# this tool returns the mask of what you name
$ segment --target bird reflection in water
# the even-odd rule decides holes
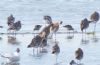
[[[82,38],[81,43],[84,44],[88,44],[89,43],[89,39],[88,38],[87,40],[86,33],[84,39],[82,35]]]
[[[93,43],[95,43],[99,42],[99,39],[96,35],[95,33],[91,39]]]
[[[0,40],[2,40],[2,37],[0,37]]]
[[[82,63],[77,63],[73,60],[70,60],[72,61],[68,64],[71,65],[85,65]]]
[[[67,39],[73,39],[74,38],[74,34],[70,35],[67,35]]]
[[[19,44],[20,42],[19,43],[15,36],[8,36],[8,43],[13,44]]]
[[[11,62],[7,63],[1,63],[1,65],[20,65],[20,63],[16,62]]]

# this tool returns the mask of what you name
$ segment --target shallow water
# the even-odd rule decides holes
[[[98,11],[100,14],[100,7],[99,0],[61,0],[23,0],[2,0],[4,1],[0,2],[0,25],[1,25],[5,26],[1,29],[0,30],[1,33],[6,33],[7,31],[7,24],[6,26],[7,17],[11,14],[13,14],[15,16],[16,20],[21,20],[23,25],[22,26],[21,30],[17,32],[33,32],[33,28],[35,24],[44,24],[43,16],[46,15],[50,15],[53,19],[53,21],[58,21],[62,20],[63,22],[63,24],[60,28],[59,32],[66,32],[67,30],[62,27],[62,26],[66,24],[71,24],[75,29],[75,31],[80,32],[80,21],[84,18],[88,18],[88,20],[90,16],[94,11]],[[100,65],[100,49],[99,51],[100,45],[100,25],[99,27],[100,22],[98,21],[96,29],[97,33],[93,36],[91,33],[90,35],[84,34],[84,36],[82,39],[82,35],[77,33],[73,35],[74,34],[57,34],[57,40],[60,47],[60,53],[57,60],[58,65],[68,65],[71,60],[74,59],[75,59],[74,54],[76,49],[80,47],[81,48],[83,49],[84,53],[84,57],[81,62],[84,65]],[[8,36],[12,36],[10,35],[0,34],[0,53],[4,54],[5,53],[13,52],[18,46],[21,50],[21,59],[19,63],[21,65],[54,65],[56,62],[56,56],[52,54],[51,55],[52,47],[54,44],[54,36],[53,39],[48,39],[48,45],[46,49],[47,51],[47,53],[41,53],[38,55],[36,55],[36,48],[35,51],[35,56],[33,53],[33,49],[31,48],[27,48],[27,45],[30,44],[31,41],[34,35],[32,34],[27,34],[19,35],[21,34],[16,35],[16,39],[11,40]],[[90,24],[89,29],[88,27],[87,32],[92,32],[94,24]],[[4,59],[0,57],[0,64],[5,63],[5,59]]]
[[[66,65],[73,59],[75,59],[75,58],[74,54],[76,49],[80,47],[81,48],[83,49],[84,53],[84,57],[81,62],[82,64],[87,65],[91,64],[95,65],[99,65],[100,63],[99,64],[100,58],[100,51],[98,50],[100,46],[100,41],[99,37],[100,39],[100,34],[97,35],[99,36],[94,37],[91,35],[86,35],[86,39],[84,36],[83,41],[82,40],[81,34],[75,34],[74,36],[70,34],[70,36],[71,36],[73,37],[69,39],[68,34],[57,34],[57,40],[60,47],[60,54],[58,56],[57,63],[59,63],[59,65],[63,65],[67,64]],[[52,54],[51,55],[52,49],[53,44],[54,46],[54,38],[52,39],[48,39],[48,46],[46,48],[47,52],[45,53],[39,53],[37,56],[36,49],[35,50],[34,55],[33,53],[33,49],[31,48],[27,48],[27,46],[30,42],[33,37],[31,34],[27,34],[25,35],[18,35],[16,36],[16,40],[11,40],[16,42],[11,43],[13,42],[8,42],[8,38],[9,39],[7,35],[1,35],[2,40],[0,40],[1,44],[0,45],[0,53],[2,53],[2,54],[15,51],[15,50],[18,46],[21,50],[21,56],[20,65],[24,65],[27,64],[31,65],[35,64],[36,65],[40,65],[40,62],[43,65],[54,65],[56,61],[56,56]],[[0,64],[1,63],[5,62],[5,59],[1,58],[0,60]]]

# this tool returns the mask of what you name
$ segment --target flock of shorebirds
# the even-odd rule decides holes
[[[49,34],[51,39],[54,33],[55,37],[54,35],[55,39],[55,44],[52,48],[52,54],[58,55],[60,52],[60,48],[57,42],[56,41],[56,34],[59,29],[59,27],[63,22],[64,21],[54,22],[53,22],[51,17],[47,15],[42,18],[45,20],[46,24],[47,24],[49,25],[45,25],[45,27],[41,30],[42,31],[38,33],[40,34],[34,35],[34,36],[31,42],[27,47],[28,48],[38,48],[36,49],[40,48],[39,51],[42,51],[40,50],[47,46],[48,36],[49,36]],[[80,28],[83,34],[84,29],[86,34],[86,29],[88,28],[90,23],[94,23],[95,24],[94,27],[94,33],[96,30],[95,31],[96,27],[96,24],[99,19],[99,13],[95,11],[95,12],[91,14],[90,19],[89,21],[87,18],[85,18],[83,19],[80,24]],[[17,31],[21,29],[21,21],[13,22],[15,21],[15,17],[14,19],[13,15],[10,15],[7,20],[9,20],[7,22],[9,29],[8,27],[8,31],[14,30],[12,31]],[[83,57],[84,54],[82,49],[80,48],[78,48],[75,52],[75,59],[78,59],[76,60],[81,61]],[[68,31],[73,30],[75,29],[70,25],[64,25],[66,26],[62,26],[68,29],[66,30],[70,30]],[[34,29],[32,30],[36,31],[34,30],[39,30],[41,27],[41,25],[36,25]],[[76,63],[73,59],[70,63],[70,65],[76,64],[76,65],[79,63]],[[18,50],[17,51],[19,54]]]

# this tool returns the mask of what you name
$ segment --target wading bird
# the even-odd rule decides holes
[[[21,21],[18,21],[14,23],[9,26],[8,30],[12,30],[15,31],[15,35],[17,30],[18,32],[21,28]]]
[[[88,19],[86,18],[82,20],[80,24],[80,27],[83,34],[83,30],[85,29],[85,34],[86,32],[86,30],[89,26],[90,21],[86,20]]]
[[[83,56],[83,50],[80,48],[78,48],[75,52],[75,58],[80,61],[82,60]]]
[[[62,27],[66,28],[69,32],[67,33],[70,33],[70,31],[73,31],[74,34],[74,28],[70,25],[66,25]]]
[[[66,29],[68,30],[74,30],[74,28],[70,25],[66,25],[62,27],[68,28]]]
[[[95,33],[96,25],[97,21],[99,21],[100,16],[98,12],[95,11],[93,14],[91,14],[90,18],[92,23],[93,21],[94,25],[94,31]]]
[[[40,33],[33,38],[31,42],[27,47],[28,48],[32,48],[30,47],[37,48],[37,55],[38,53],[38,49],[39,47],[42,48],[46,46],[47,45],[47,41],[45,37],[45,32],[41,32],[43,33]],[[33,51],[34,53],[34,48]]]
[[[12,14],[7,18],[7,22],[8,26],[13,24],[15,20],[15,19]]]

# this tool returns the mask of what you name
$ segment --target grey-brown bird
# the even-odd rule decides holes
[[[83,55],[83,50],[80,48],[78,48],[75,52],[75,58],[80,61],[82,60],[84,53]]]
[[[66,26],[62,26],[68,29],[69,30],[74,30],[74,28],[70,25],[64,25]]]
[[[52,19],[51,16],[47,15],[45,15],[43,19],[44,19],[46,24],[51,24],[52,23]]]
[[[15,31],[15,35],[17,30],[18,32],[21,28],[21,21],[17,21],[17,22],[10,24],[9,28],[8,29],[8,30],[12,30]]]
[[[69,25],[62,26],[68,30],[68,33],[70,33],[70,31],[73,31],[74,34],[74,28],[70,25]]]
[[[42,48],[46,46],[47,45],[47,41],[45,37],[45,32],[41,32],[43,33],[40,33],[33,38],[31,42],[27,47],[28,48],[32,48],[30,47],[37,48],[37,55],[38,53],[38,48],[41,47]],[[34,48],[33,51],[34,53]]]
[[[12,24],[13,22],[14,24],[15,19],[12,14],[7,18],[7,22],[8,26]]]
[[[35,25],[35,26],[33,30],[33,31],[38,30],[40,29],[42,25]]]
[[[91,13],[90,19],[92,20],[90,21],[94,23],[94,33],[95,31],[97,21],[99,21],[100,16],[98,12],[95,11],[92,15]]]
[[[90,21],[86,20],[88,19],[86,18],[82,20],[80,24],[80,27],[83,34],[83,31],[84,29],[86,34],[86,30],[89,26]]]

